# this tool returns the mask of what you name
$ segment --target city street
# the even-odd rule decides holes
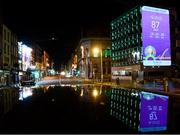
[[[180,8],[177,0],[166,1],[158,0],[154,1],[148,0],[135,1],[129,0],[114,0],[100,1],[96,0],[56,1],[47,1],[29,1],[28,3],[20,1],[3,2],[0,8],[0,133],[9,134],[51,134],[55,133],[60,134],[86,134],[90,133],[95,134],[166,134],[180,133],[180,22]]]
[[[74,78],[61,78],[57,76],[52,76],[54,77],[46,77],[44,78],[40,81],[35,84],[40,85],[52,85],[69,84],[93,84],[102,85],[118,87],[132,88],[145,89],[155,91],[164,91],[163,82],[164,81],[159,82],[149,81],[145,81],[145,83],[144,84],[135,82],[136,81],[128,81],[120,80],[120,82],[117,86],[116,82],[103,82],[103,83],[91,80],[91,79]],[[180,93],[180,82],[169,80],[168,85],[168,92],[173,93]]]
[[[83,84],[83,81],[79,84],[74,84],[75,79],[72,80],[73,83],[71,85],[70,79],[64,79],[60,84],[56,78],[52,77],[48,77],[42,81],[38,82],[35,87],[21,87],[19,93],[18,99],[19,101],[17,105],[10,111],[1,117],[0,124],[0,133],[139,133],[137,128],[133,128],[125,124],[120,120],[111,114],[111,101],[113,89],[107,83],[103,86],[98,83],[94,84]],[[170,111],[168,118],[172,119],[168,123],[168,131],[158,132],[159,133],[177,133],[179,130],[177,123],[180,112],[179,100],[180,98],[177,93],[174,97],[169,96],[169,100],[170,108],[175,111]],[[120,88],[121,86],[114,85],[118,91],[122,91]],[[8,105],[4,106],[8,108]],[[128,91],[129,87],[126,91]],[[63,84],[61,83],[66,82]],[[10,101],[13,102],[13,100]]]

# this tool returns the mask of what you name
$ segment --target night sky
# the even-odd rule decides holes
[[[3,20],[6,25],[18,35],[19,41],[21,40],[27,42],[27,43],[32,40],[35,41],[51,55],[54,60],[57,68],[61,64],[66,63],[69,58],[70,58],[71,54],[78,44],[81,37],[110,37],[110,22],[114,19],[119,16],[124,12],[132,8],[137,5],[141,4],[162,6],[169,7],[177,7],[177,0],[86,0],[82,1],[76,0],[50,0],[44,1],[33,0],[29,1],[27,0],[16,2],[18,1],[10,1],[6,0],[5,2],[1,4],[2,9],[3,13]],[[57,40],[49,40],[54,37]]]

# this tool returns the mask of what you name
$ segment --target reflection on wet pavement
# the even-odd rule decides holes
[[[30,96],[32,96],[33,92],[32,93],[32,88],[30,87],[21,87],[20,89],[19,96],[19,100],[22,100]]]
[[[113,88],[108,86],[96,85],[64,85],[60,86],[50,85],[49,86],[37,87],[21,87],[16,100],[19,99],[18,105],[13,109],[6,112],[7,114],[1,119],[0,124],[0,132],[3,133],[138,133],[139,126],[140,122],[140,113],[141,97],[140,90],[134,89],[123,89]],[[168,125],[174,125],[173,127],[168,127],[168,131],[176,131],[175,128],[175,117],[179,117],[177,112],[180,112],[177,103],[175,107],[174,102],[177,102],[179,98],[170,97],[169,100],[170,103],[169,108],[176,109],[176,114],[173,112],[169,113],[168,119],[172,118],[168,121]]]
[[[20,91],[20,95],[22,95],[20,99],[19,104],[16,108],[5,115],[1,121],[0,128],[1,128],[0,132],[3,133],[123,133],[132,132],[125,126],[119,121],[110,117],[109,113],[107,111],[107,102],[105,97],[103,96],[98,87],[94,89],[90,89],[88,90],[84,88],[77,87],[75,88],[66,86],[66,87],[49,86],[45,87],[31,89],[29,88],[25,88]],[[82,94],[82,96],[79,95]]]
[[[0,117],[1,117],[8,112],[14,108],[18,102],[19,93],[18,89],[13,89],[3,88],[5,89],[0,89]]]

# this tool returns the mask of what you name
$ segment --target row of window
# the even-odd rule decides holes
[[[129,65],[138,64],[142,63],[142,55],[141,54],[139,55],[135,54],[135,56],[131,55],[120,56],[116,57],[112,57],[112,65],[116,67],[117,66]]]
[[[18,63],[18,58],[13,58],[15,59],[11,59],[11,65],[14,66],[14,64]]]
[[[114,58],[113,60],[116,61],[112,63],[116,65],[116,66],[125,65],[138,64],[140,64],[142,61],[141,57],[136,57],[136,58],[129,56],[131,57],[125,56],[127,57],[121,57],[117,58],[116,56],[117,59]]]
[[[133,54],[135,51],[136,53],[139,52],[141,53],[141,47],[140,46],[138,47],[130,48],[125,50],[119,51],[113,51],[112,53],[112,57],[126,55]]]
[[[4,44],[4,54],[5,54],[9,55],[11,50],[11,53],[12,55],[17,57],[18,55],[17,48],[12,46],[10,50],[10,48],[10,46],[5,43]]]
[[[141,60],[137,61],[133,60],[129,61],[131,60],[127,61],[123,61],[113,62],[112,67],[126,66],[134,65],[141,64],[143,62]]]
[[[112,57],[112,60],[115,61],[119,60],[124,61],[128,61],[130,58],[130,61],[135,59],[136,60],[142,60],[142,58],[141,54],[129,54],[127,55],[123,55]]]
[[[127,44],[127,42],[123,44],[119,44],[118,46],[112,46],[112,52],[120,51],[125,50],[127,49],[136,47],[141,46],[141,44],[140,40],[137,39],[136,42],[132,41],[133,42],[128,42]]]
[[[4,37],[4,41],[5,40],[9,42],[10,42],[10,32],[6,31],[6,29],[4,29],[4,35],[3,33]]]
[[[125,124],[129,126],[134,128],[138,128],[139,124],[139,116],[140,110],[139,106],[140,102],[140,95],[138,91],[132,90],[123,89],[119,90],[111,90],[117,93],[112,93],[111,97],[110,108],[111,106],[110,115],[111,115],[115,117],[121,121]],[[134,96],[134,95],[138,95],[136,96]],[[132,93],[133,95],[132,97]]]
[[[5,42],[4,45],[4,53],[9,55],[9,50],[10,52],[9,48],[9,44],[8,46]]]
[[[119,28],[120,27],[125,26],[129,26],[127,25],[132,24],[136,25],[140,22],[141,18],[140,16],[139,18],[137,17],[132,20],[127,21],[126,19],[119,20],[113,25],[111,25],[113,31],[114,30],[115,30]]]
[[[129,65],[138,64],[142,62],[141,46],[142,42],[141,31],[142,30],[141,25],[141,19],[140,8],[136,8],[128,12],[122,16],[118,18],[111,23],[112,31],[111,35],[112,39],[112,66],[124,66]]]
[[[9,42],[9,44],[11,40],[11,43],[17,43],[17,39],[16,36],[12,35],[11,34],[10,32],[5,29],[4,28],[3,35],[5,37],[3,37],[5,41]]]
[[[139,28],[141,26],[141,22],[138,18],[136,21],[134,21],[127,23],[126,21],[126,24],[119,25],[112,27],[111,27],[113,32],[121,31],[119,32],[121,32],[129,30],[130,31],[134,31],[134,30]]]
[[[16,37],[11,35],[11,44],[16,44],[17,46],[17,42],[18,42]]]
[[[9,63],[9,57],[4,56],[4,59],[5,63]]]
[[[125,25],[128,23],[131,23],[135,21],[136,20],[140,20],[141,16],[140,15],[140,11],[138,9],[134,9],[136,10],[129,12],[131,13],[126,13],[126,15],[124,15],[118,18],[111,23],[112,30],[116,29],[120,26]]]
[[[18,51],[16,47],[11,47],[11,49],[12,55],[18,57]]]
[[[142,32],[141,26],[137,26],[134,28],[128,29],[120,31],[121,30],[113,31],[112,33],[112,37],[111,35],[112,40],[116,40],[119,39],[124,38],[130,35],[134,35],[142,33],[141,30]]]
[[[118,40],[112,42],[112,46],[115,46],[119,44],[123,44],[125,42],[133,42],[134,41],[135,42],[137,40],[141,40],[142,38],[140,33],[135,33],[137,34],[133,34],[127,35],[123,38],[121,38]]]

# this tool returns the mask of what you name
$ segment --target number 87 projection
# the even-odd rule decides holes
[[[169,11],[165,9],[158,8],[146,6],[144,6],[141,8],[142,18],[142,32],[143,60],[143,65],[146,66],[170,66],[171,64],[171,56],[170,39],[170,35],[169,16]]]

